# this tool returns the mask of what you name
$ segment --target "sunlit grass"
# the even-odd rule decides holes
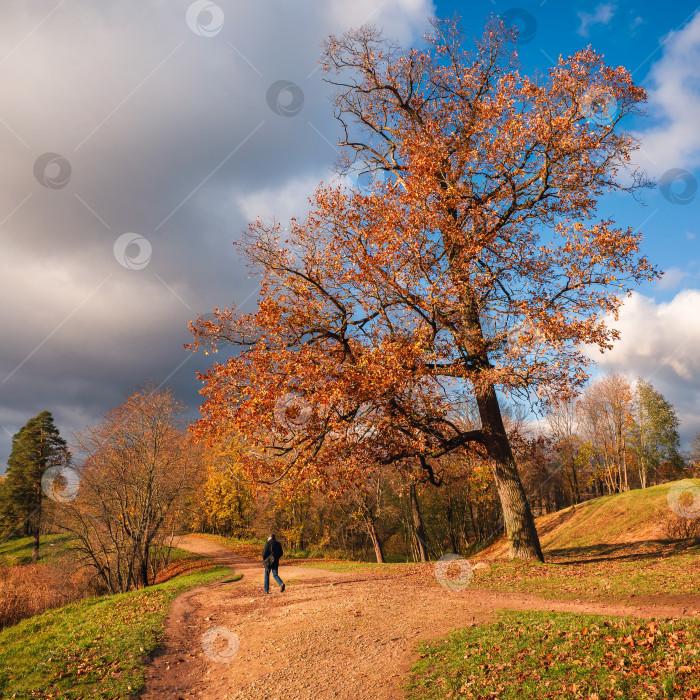
[[[228,567],[216,567],[171,579],[164,583],[140,590],[118,595],[94,598],[55,609],[25,620],[0,632],[0,697],[33,697],[98,698],[130,698],[143,687],[145,679],[144,658],[161,643],[164,623],[171,600],[183,590],[214,581],[233,572]],[[241,575],[228,580],[237,580]]]

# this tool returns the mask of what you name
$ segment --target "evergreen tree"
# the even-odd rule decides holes
[[[650,477],[654,477],[661,465],[666,464],[675,471],[682,468],[683,460],[679,452],[680,440],[678,431],[679,421],[675,408],[649,383],[640,378],[637,381],[635,401],[636,405],[636,417],[634,429],[635,451],[638,457],[641,486],[645,488]]]
[[[52,467],[67,465],[69,455],[65,441],[54,424],[52,414],[48,411],[44,411],[28,421],[12,439],[12,446],[3,487],[4,492],[2,522],[5,536],[18,531],[25,535],[34,537],[33,562],[38,560],[43,497],[41,479],[45,472]]]

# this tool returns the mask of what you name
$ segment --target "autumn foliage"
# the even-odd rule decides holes
[[[539,543],[501,413],[498,394],[536,400],[572,394],[587,378],[583,343],[606,350],[617,336],[604,319],[618,310],[628,289],[657,273],[639,252],[640,234],[597,216],[596,203],[606,190],[633,190],[646,184],[638,173],[623,173],[636,146],[631,136],[619,131],[619,121],[636,112],[645,95],[623,67],[610,67],[590,48],[558,62],[542,80],[519,74],[513,34],[495,21],[468,52],[455,22],[436,22],[426,50],[400,50],[369,26],[327,41],[323,64],[336,88],[335,111],[343,129],[344,169],[350,175],[362,170],[375,176],[366,192],[340,184],[320,186],[311,199],[309,216],[286,227],[257,220],[239,245],[261,279],[258,311],[244,315],[229,307],[193,324],[194,346],[207,349],[223,340],[237,345],[241,351],[203,374],[205,399],[196,432],[213,440],[242,439],[246,446],[245,469],[251,479],[273,483],[285,478],[291,488],[303,480],[337,495],[349,485],[367,487],[367,470],[383,464],[408,477],[440,484],[440,463],[449,455],[477,455],[488,463],[498,492],[513,557],[542,558]],[[466,395],[475,403],[478,418],[471,424],[455,419],[455,397]]]
[[[186,431],[183,416],[185,408],[169,390],[150,385],[136,391],[95,425],[76,437],[77,447],[84,457],[80,470],[80,488],[76,499],[62,506],[60,526],[75,538],[73,546],[84,564],[92,569],[97,579],[111,592],[122,592],[153,584],[158,570],[167,565],[173,536],[181,526],[191,493],[200,482],[199,451]]]

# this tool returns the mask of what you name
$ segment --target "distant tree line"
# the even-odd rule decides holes
[[[82,563],[91,567],[105,589],[114,592],[150,585],[169,560],[169,547],[175,534],[191,531],[258,539],[272,529],[278,533],[290,554],[302,556],[336,556],[387,561],[426,561],[450,552],[468,554],[479,550],[503,532],[502,510],[487,459],[477,454],[447,456],[434,466],[433,480],[421,467],[408,461],[396,469],[374,464],[330,492],[321,482],[261,484],[250,481],[240,462],[246,447],[241,441],[206,445],[193,442],[183,418],[184,406],[168,391],[149,387],[138,390],[96,424],[75,438],[75,450],[82,462],[76,465],[48,410],[34,417],[14,436],[6,476],[0,483],[0,513],[3,537],[34,536],[34,561],[39,557],[40,533],[52,531],[71,532]],[[676,409],[646,380],[631,381],[621,374],[609,374],[594,382],[574,401],[551,401],[545,419],[536,424],[514,411],[506,414],[506,425],[524,487],[535,516],[545,514],[596,497],[697,475],[700,467],[700,433],[692,440],[690,453],[681,453]],[[69,468],[79,475],[79,489],[67,499],[52,499],[42,478],[52,468],[59,473],[52,487],[61,491],[61,469]],[[467,406],[454,417],[467,425],[475,419]]]
[[[260,536],[273,527],[286,542],[290,551],[306,554],[337,552],[339,556],[418,561],[452,552],[467,554],[484,546],[503,531],[502,511],[487,461],[479,456],[445,458],[435,470],[441,486],[434,486],[420,471],[406,466],[402,473],[381,468],[369,469],[364,480],[346,484],[341,495],[335,494],[332,500],[308,484],[287,493],[281,485],[260,493],[247,481],[236,457],[243,448],[239,445],[223,460],[211,459],[201,494],[194,505],[191,529],[238,537]],[[700,463],[700,434],[694,438],[689,454],[681,453],[677,411],[650,383],[640,379],[633,383],[622,374],[609,374],[590,384],[576,401],[550,401],[548,412],[541,423],[533,423],[512,411],[505,420],[530,505],[537,517],[600,496],[653,485],[697,474]]]

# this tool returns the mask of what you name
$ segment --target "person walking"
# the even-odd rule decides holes
[[[269,594],[269,580],[271,571],[274,578],[280,587],[280,592],[284,592],[285,588],[285,584],[280,578],[278,574],[279,560],[283,555],[283,551],[281,545],[276,539],[274,534],[270,534],[262,553],[263,563],[265,568],[264,581],[264,590],[265,594]]]

